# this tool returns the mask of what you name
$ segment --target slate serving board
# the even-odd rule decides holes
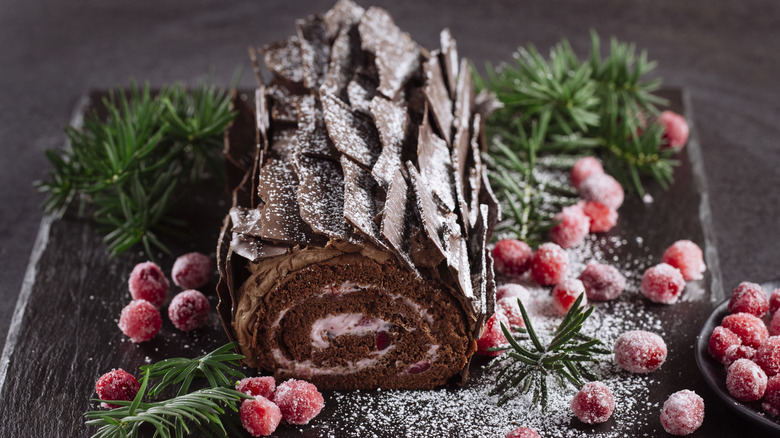
[[[92,435],[97,429],[84,426],[83,413],[98,406],[90,400],[94,396],[94,382],[103,372],[120,367],[135,373],[138,366],[170,357],[200,355],[228,342],[215,311],[207,327],[186,334],[177,331],[165,316],[161,333],[149,343],[134,344],[125,339],[116,325],[120,311],[130,300],[126,282],[133,265],[147,259],[143,252],[131,251],[114,259],[109,258],[93,223],[70,215],[58,221],[46,216],[42,221],[0,365],[0,437],[79,437]],[[651,188],[652,205],[631,196],[621,209],[619,225],[609,233],[620,236],[642,235],[645,241],[641,249],[632,241],[614,250],[619,257],[641,256],[648,253],[660,255],[668,244],[680,238],[687,238],[699,243],[705,251],[708,272],[700,284],[705,293],[700,299],[669,306],[651,305],[644,309],[665,323],[670,356],[655,377],[661,383],[650,391],[650,397],[660,405],[670,393],[685,387],[704,395],[709,415],[696,436],[733,436],[750,428],[720,407],[705,385],[695,365],[693,350],[699,328],[716,304],[725,298],[709,215],[709,204],[699,147],[694,130],[689,145],[678,157],[682,163],[675,171],[675,185],[667,193],[656,187]],[[185,243],[169,242],[174,256],[195,250],[214,256],[219,226],[229,207],[229,197],[211,185],[198,190],[198,196],[181,207],[181,215],[192,220],[191,240]],[[334,393],[326,393],[326,409],[309,427],[279,427],[274,436],[326,436],[334,430],[346,431],[360,426],[359,419],[338,416],[333,401]],[[681,90],[665,90],[662,94],[670,100],[672,109],[684,113],[689,120],[694,120],[689,101]],[[390,422],[378,434],[382,436],[416,436],[414,430],[402,430],[409,426]],[[657,436],[660,428],[655,419],[648,419],[639,430],[625,431],[636,436]],[[76,122],[100,94],[95,93],[79,102],[73,117]],[[160,255],[158,262],[166,273],[170,272],[175,257]],[[582,427],[574,422],[570,425],[583,431],[615,431],[620,425],[606,424],[603,429]],[[472,382],[477,381],[485,359],[476,359],[472,365]],[[216,307],[215,279],[204,290]],[[451,435],[470,436],[468,430],[458,430]],[[171,296],[179,290],[172,285]]]

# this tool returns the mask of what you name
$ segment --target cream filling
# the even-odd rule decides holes
[[[313,364],[311,360],[297,361],[286,358],[279,348],[275,348],[272,352],[274,359],[281,368],[291,371],[297,376],[304,378],[309,378],[315,375],[334,375],[355,373],[367,368],[374,367],[382,357],[396,347],[392,345],[381,351],[372,352],[369,357],[361,359],[355,362],[349,360],[345,366],[323,367],[319,367]]]
[[[358,336],[379,331],[387,331],[394,325],[384,320],[377,318],[367,318],[361,313],[341,313],[339,314],[330,314],[313,322],[311,328],[311,332],[310,336],[313,347],[323,349],[329,347],[330,343],[328,339],[344,335],[354,335]]]

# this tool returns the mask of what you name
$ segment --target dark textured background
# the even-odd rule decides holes
[[[767,282],[780,276],[780,80],[780,3],[717,1],[565,1],[561,2],[459,1],[422,2],[418,1],[375,1],[390,11],[398,25],[424,46],[435,47],[441,27],[449,27],[458,41],[460,53],[479,65],[508,59],[516,45],[528,42],[545,49],[565,35],[580,54],[589,47],[588,30],[595,27],[602,36],[614,35],[648,49],[651,58],[657,59],[666,85],[684,87],[690,93],[695,113],[693,124],[701,143],[724,285],[728,291],[741,281]],[[329,8],[332,2],[256,1],[79,1],[0,1],[0,261],[0,344],[4,341],[41,216],[39,205],[43,198],[32,190],[32,181],[43,178],[48,167],[42,151],[62,145],[62,130],[78,97],[89,90],[126,85],[131,77],[158,85],[177,80],[191,80],[211,72],[218,84],[227,84],[238,66],[245,67],[241,85],[253,86],[244,47],[276,40],[294,32],[293,19]]]

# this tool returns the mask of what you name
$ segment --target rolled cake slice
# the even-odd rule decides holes
[[[234,189],[234,205],[224,223],[218,247],[220,312],[227,334],[237,342],[247,364],[272,373],[279,379],[298,378],[309,380],[324,389],[432,388],[458,376],[464,381],[487,312],[492,312],[494,289],[491,258],[486,246],[500,213],[480,159],[482,122],[493,105],[486,95],[475,96],[467,62],[459,65],[455,43],[447,30],[442,33],[442,49],[428,52],[395,26],[387,11],[377,8],[364,9],[348,0],[341,0],[328,13],[296,21],[296,35],[250,53],[258,71],[261,58],[272,79],[266,82],[258,72],[259,87],[251,104],[245,96],[235,96],[234,107],[239,114],[225,136],[229,181]]]

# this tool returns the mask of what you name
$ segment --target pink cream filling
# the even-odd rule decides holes
[[[343,313],[335,315],[331,314],[317,320],[312,324],[310,337],[312,342],[312,346],[323,349],[329,347],[329,339],[343,335],[356,335],[358,336],[380,331],[387,331],[393,326],[389,322],[376,318],[367,318],[361,313]]]

